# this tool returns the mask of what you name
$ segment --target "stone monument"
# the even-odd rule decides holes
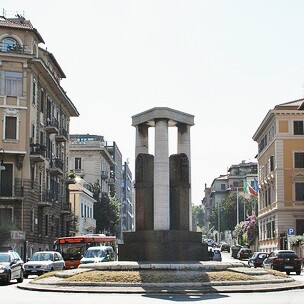
[[[136,127],[135,170],[135,226],[135,232],[123,232],[124,243],[119,245],[118,252],[119,260],[132,261],[194,261],[204,260],[206,256],[205,249],[202,243],[202,236],[200,232],[191,231],[191,207],[190,199],[191,195],[190,178],[190,127],[194,125],[194,116],[179,111],[164,107],[156,107],[136,115],[132,116],[132,125]],[[177,147],[177,154],[169,156],[168,127],[176,127],[178,132]],[[155,147],[154,156],[148,153],[148,130],[151,126],[155,128]]]

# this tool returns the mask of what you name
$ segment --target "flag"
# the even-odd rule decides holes
[[[252,196],[258,196],[258,194],[256,190],[250,185],[248,183],[245,177],[244,182],[244,192],[250,194]]]
[[[254,187],[253,185],[254,190],[258,193],[259,189],[258,185],[258,181],[255,177],[254,180]]]

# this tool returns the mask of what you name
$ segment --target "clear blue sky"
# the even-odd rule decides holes
[[[131,168],[134,174],[135,128],[131,126],[133,115],[157,106],[168,107],[195,115],[195,125],[191,129],[192,181],[192,196],[194,204],[199,204],[203,197],[204,183],[210,186],[214,178],[226,173],[227,167],[242,161],[256,161],[257,145],[251,138],[269,110],[277,104],[302,98],[304,90],[304,0],[262,0],[258,1],[234,0],[136,0],[91,0],[87,1],[59,0],[2,0],[0,6],[8,12],[22,11],[46,41],[44,46],[54,55],[67,76],[62,85],[80,113],[80,117],[72,119],[70,133],[87,133],[104,135],[107,141],[116,141],[125,159],[129,159]]]

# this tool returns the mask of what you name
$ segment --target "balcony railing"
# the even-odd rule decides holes
[[[58,120],[54,117],[48,117],[46,121],[46,125],[45,130],[50,134],[54,133],[58,134],[59,126]]]
[[[27,45],[19,46],[21,45],[9,45],[6,43],[2,43],[1,41],[0,46],[0,51],[4,53],[9,53],[26,54],[32,54],[32,52],[28,47]]]
[[[45,160],[46,154],[46,150],[47,150],[45,145],[39,144],[31,144],[30,147],[30,159],[35,162],[43,162]]]
[[[58,158],[54,158],[56,159],[51,159],[49,163],[49,168],[50,174],[55,175],[63,175],[63,169],[64,165],[62,160]]]
[[[68,138],[68,134],[67,130],[63,129],[65,128],[60,128],[58,135],[56,135],[55,139],[57,140],[55,141],[62,142],[66,142]]]

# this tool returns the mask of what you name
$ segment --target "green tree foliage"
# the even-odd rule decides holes
[[[210,220],[210,226],[217,230],[218,226],[218,220],[220,220],[220,230],[222,231],[229,230],[233,231],[237,223],[237,199],[236,195],[229,195],[213,207],[211,211]],[[239,220],[246,220],[246,218],[256,212],[257,204],[257,197],[252,197],[248,199],[242,196],[238,196],[239,208]]]
[[[192,225],[193,231],[196,231],[196,228],[197,226],[201,228],[199,229],[203,229],[204,225],[204,209],[202,205],[192,205]]]
[[[120,205],[118,200],[115,196],[113,197],[101,192],[99,181],[98,180],[92,185],[93,189],[93,196],[96,200],[96,203],[94,205],[94,217],[96,220],[96,233],[103,233],[111,235],[119,235],[119,229],[120,209]]]

